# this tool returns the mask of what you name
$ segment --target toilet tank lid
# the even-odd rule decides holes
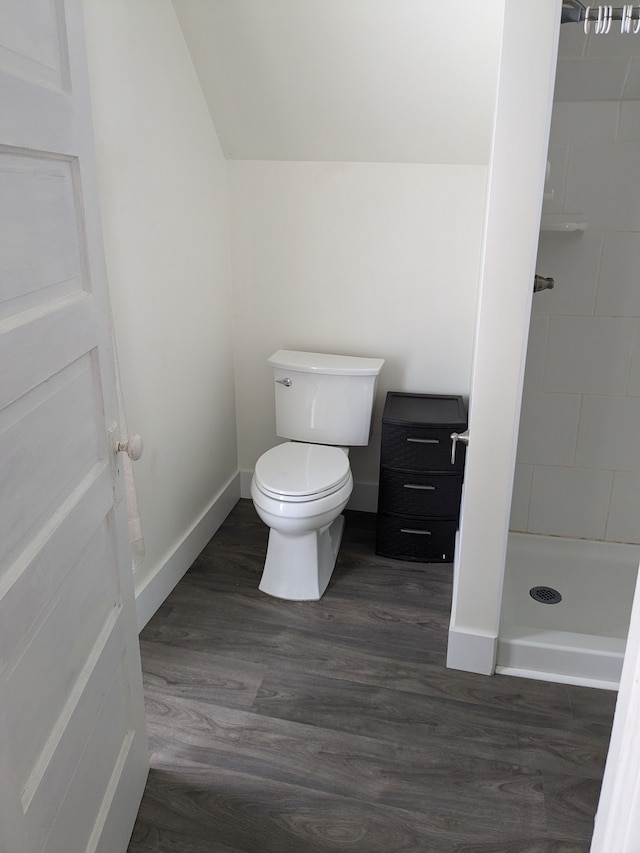
[[[268,363],[273,367],[313,373],[353,375],[378,375],[384,363],[384,359],[376,358],[359,357],[285,350],[279,350],[268,358]]]

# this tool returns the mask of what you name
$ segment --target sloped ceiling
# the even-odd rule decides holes
[[[478,164],[488,162],[497,79],[504,0],[325,0],[172,0],[226,157],[240,159]]]

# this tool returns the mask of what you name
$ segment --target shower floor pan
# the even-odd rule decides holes
[[[545,680],[611,689],[618,689],[640,556],[639,546],[515,533],[509,534],[496,672]],[[537,585],[559,591],[562,598],[558,603],[547,603],[534,600],[529,591]]]

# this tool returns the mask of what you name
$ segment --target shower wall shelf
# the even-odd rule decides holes
[[[585,232],[587,229],[587,223],[583,215],[577,214],[542,214],[540,228],[541,232]]]

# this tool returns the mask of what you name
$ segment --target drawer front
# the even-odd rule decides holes
[[[458,517],[462,490],[462,475],[457,475],[390,470],[382,467],[380,474],[378,512],[424,517],[430,516]]]
[[[457,442],[455,464],[451,464],[452,441],[450,437],[452,429],[435,429],[382,423],[381,465],[408,470],[427,471],[462,472],[464,467],[465,445]]]
[[[378,514],[376,533],[376,554],[397,559],[432,563],[453,562],[455,535],[458,525],[457,519],[418,519],[407,517]]]

